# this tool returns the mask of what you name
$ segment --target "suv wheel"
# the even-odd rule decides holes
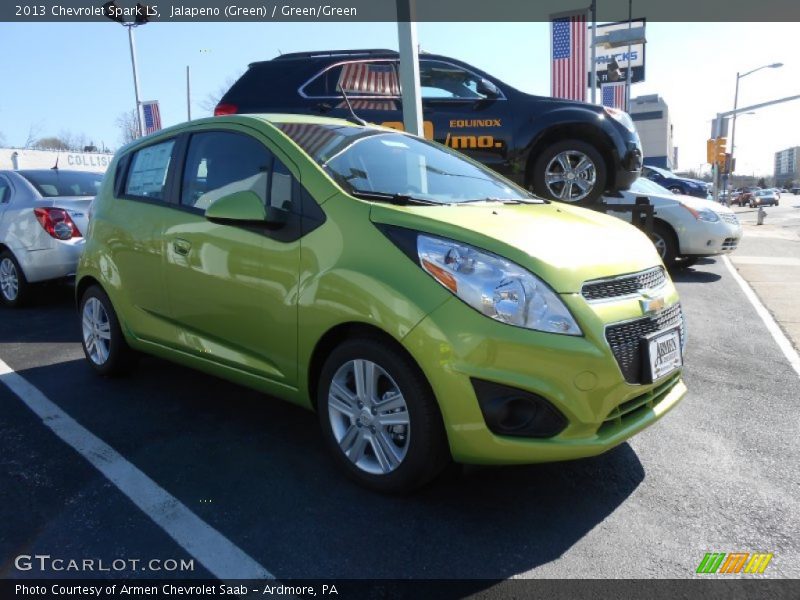
[[[586,206],[595,203],[606,188],[607,174],[605,161],[594,146],[579,140],[566,140],[547,147],[535,161],[531,181],[535,193],[540,196],[563,202]]]
[[[11,308],[15,308],[23,306],[29,297],[30,287],[16,259],[10,251],[6,250],[0,253],[0,299],[4,305]]]
[[[440,473],[450,458],[441,415],[428,383],[417,367],[405,356],[378,340],[366,338],[347,341],[333,351],[323,367],[320,378],[317,407],[324,438],[334,459],[352,479],[365,486],[383,492],[408,492],[423,485]]]
[[[683,189],[678,186],[673,186],[669,188],[670,191],[675,194],[683,194]]]
[[[99,286],[93,285],[86,290],[81,300],[80,307],[82,334],[82,344],[85,355],[89,363],[95,371],[102,375],[113,376],[122,374],[128,371],[132,364],[134,355],[124,338],[117,316],[107,295]]]

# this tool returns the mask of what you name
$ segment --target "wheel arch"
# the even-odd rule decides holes
[[[76,283],[75,290],[75,298],[76,308],[79,307],[80,301],[87,289],[93,285],[96,285],[102,289],[107,294],[101,283],[94,277],[90,275],[82,276]]]
[[[680,236],[678,234],[675,228],[667,221],[663,219],[658,217],[654,217],[653,220],[654,228],[656,225],[660,225],[666,228],[672,235],[676,245],[676,251],[678,256],[680,256],[681,252]]]
[[[319,378],[326,360],[333,350],[348,339],[365,338],[374,339],[391,347],[406,358],[413,367],[420,374],[432,397],[436,398],[432,388],[420,365],[409,351],[393,336],[377,326],[362,322],[344,322],[336,325],[324,333],[316,343],[309,359],[306,374],[306,381],[311,408],[317,410],[317,396],[319,389]]]

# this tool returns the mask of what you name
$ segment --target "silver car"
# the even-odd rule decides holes
[[[98,173],[51,169],[35,170],[0,171],[0,302],[11,307],[21,306],[28,299],[32,284],[73,276],[85,242],[84,237],[88,227],[90,205],[99,188],[103,175]]]

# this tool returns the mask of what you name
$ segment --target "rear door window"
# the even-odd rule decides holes
[[[136,151],[133,155],[124,188],[124,196],[155,200],[165,200],[165,188],[173,151],[175,140],[170,140],[152,145]]]
[[[339,86],[350,96],[357,97],[398,97],[400,93],[399,81],[396,64],[391,61],[378,61],[372,62],[358,61],[335,66],[326,70],[304,86],[303,91],[307,97],[340,97]]]

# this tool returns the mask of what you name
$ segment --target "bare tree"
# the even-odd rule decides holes
[[[115,122],[120,130],[120,138],[123,145],[130,143],[139,137],[138,121],[135,108],[122,113],[117,117]]]
[[[41,122],[30,125],[28,134],[23,148],[26,149],[33,147],[40,135],[42,127]]]
[[[200,101],[200,108],[213,115],[214,110],[221,99],[224,95],[238,79],[239,75],[236,76],[229,76],[224,83],[219,86],[213,91],[207,94],[205,98]]]

